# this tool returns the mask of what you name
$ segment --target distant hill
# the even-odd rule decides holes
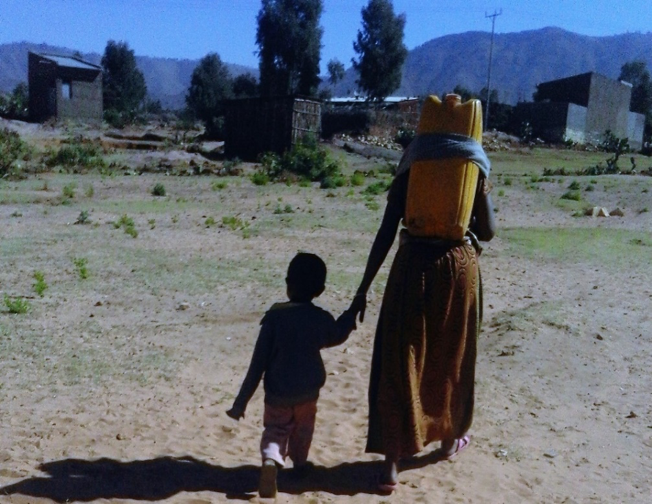
[[[501,102],[514,104],[520,101],[530,101],[538,83],[587,72],[594,71],[614,79],[618,78],[621,66],[628,61],[643,60],[652,74],[652,33],[630,33],[606,37],[593,37],[575,34],[558,28],[545,28],[537,30],[495,35],[494,40],[491,88],[497,90]],[[486,86],[491,33],[484,32],[467,32],[434,39],[410,51],[404,67],[402,85],[394,94],[399,96],[449,93],[458,84],[476,93]],[[335,89],[335,95],[342,95],[355,89],[355,74],[349,69],[345,78]]]
[[[492,75],[492,89],[496,89],[502,102],[514,104],[520,101],[530,101],[538,83],[592,71],[617,79],[623,63],[643,59],[652,73],[652,33],[633,33],[604,37],[593,37],[575,34],[558,28],[545,28],[537,30],[495,35],[494,40]],[[436,38],[410,51],[404,69],[402,85],[394,94],[415,96],[431,93],[441,94],[452,90],[458,84],[476,93],[487,85],[488,58],[491,34],[486,32],[468,32]],[[166,108],[182,108],[192,72],[199,60],[182,60],[136,56],[137,64],[143,72],[151,97],[160,100]],[[27,80],[27,51],[63,54],[73,54],[73,49],[21,42],[0,45],[0,91],[9,92],[18,83]],[[334,95],[341,96],[354,93],[356,77],[352,69],[348,69],[344,79],[334,89]],[[227,64],[233,76],[248,72],[257,75],[259,70],[235,64]],[[89,62],[99,64],[102,55],[95,53],[81,54]]]
[[[192,73],[200,60],[161,58],[142,56],[136,56],[137,67],[143,72],[149,93],[152,98],[160,100],[164,107],[174,109],[182,108],[185,104],[185,95],[189,86]],[[71,55],[76,51],[68,48],[23,42],[0,45],[0,92],[10,92],[18,83],[27,81],[27,57],[28,51],[64,55]],[[233,77],[248,72],[257,75],[259,70],[239,65],[226,63]],[[82,58],[88,62],[100,65],[102,55],[95,53],[82,53]]]

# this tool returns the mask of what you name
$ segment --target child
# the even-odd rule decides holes
[[[227,415],[237,420],[244,417],[246,407],[264,374],[265,405],[263,422],[264,428],[261,441],[262,465],[259,489],[260,497],[275,497],[277,489],[276,483],[277,467],[284,467],[286,455],[291,458],[297,475],[305,472],[309,468],[307,458],[313,434],[319,391],[325,382],[326,374],[320,354],[320,349],[338,345],[344,342],[355,327],[355,314],[346,310],[336,321],[330,313],[312,304],[312,300],[325,291],[326,265],[316,254],[299,253],[290,262],[286,279],[289,302],[273,304],[261,321],[261,328],[248,371],[240,391]]]

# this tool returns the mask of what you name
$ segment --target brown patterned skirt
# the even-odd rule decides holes
[[[471,244],[464,242],[442,242],[422,240],[409,240],[400,246],[391,269],[384,296],[374,344],[369,392],[369,425],[366,451],[396,457],[409,457],[419,452],[432,441],[461,437],[471,426],[474,402],[474,382],[477,338],[482,316],[481,282],[476,252]]]

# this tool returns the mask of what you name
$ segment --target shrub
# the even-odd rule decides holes
[[[389,190],[390,184],[391,186],[391,181],[379,181],[374,183],[373,183],[368,186],[363,190],[363,194],[370,195],[378,195]]]
[[[251,176],[251,179],[254,184],[258,186],[262,186],[266,185],[270,182],[270,178],[267,174],[267,173],[260,171],[256,171],[258,172],[254,172]]]
[[[289,175],[295,175],[302,179],[321,182],[327,177],[332,177],[340,175],[341,170],[337,161],[333,159],[327,151],[320,147],[315,139],[308,137],[301,142],[296,144],[281,156],[271,153],[265,153],[260,160],[264,173],[268,175],[270,180],[286,180]]]
[[[19,176],[21,171],[18,161],[23,160],[29,160],[31,152],[26,143],[22,141],[19,134],[4,127],[0,132],[0,177],[13,176]]]
[[[66,168],[105,168],[106,164],[103,158],[103,152],[98,146],[88,143],[84,143],[79,139],[74,139],[68,144],[61,147],[58,151],[49,153],[45,158],[45,164],[50,167],[57,166],[62,166]]]
[[[227,185],[226,181],[213,181],[211,184],[211,189],[214,191],[221,190],[227,187]]]
[[[125,214],[120,217],[120,219],[113,223],[114,228],[118,229],[122,227],[124,228],[124,232],[134,238],[138,237],[138,233],[135,228],[135,224],[133,220]]]
[[[402,127],[399,128],[395,137],[393,140],[404,148],[406,148],[412,141],[416,135],[416,131],[411,128]]]
[[[151,194],[156,197],[164,197],[166,194],[166,190],[165,186],[161,183],[156,183],[152,189]]]
[[[23,314],[29,311],[30,307],[29,303],[24,299],[19,297],[14,299],[10,298],[6,293],[4,296],[4,302],[10,313],[15,314]]]
[[[581,195],[579,191],[568,191],[562,195],[560,199],[565,199],[575,201],[581,201]]]
[[[574,180],[574,181],[571,182],[568,187],[569,190],[575,191],[580,189],[580,184],[579,182]]]
[[[356,171],[351,177],[350,181],[352,186],[360,186],[364,185],[365,179],[364,173],[360,172],[361,171]]]
[[[69,183],[71,184],[66,184],[62,189],[62,196],[66,199],[74,199],[75,195],[76,184],[74,183]]]
[[[366,110],[335,110],[333,111],[327,111],[322,114],[321,126],[321,132],[322,138],[331,138],[334,134],[346,132],[355,135],[367,133],[372,122],[372,117],[370,112]]]

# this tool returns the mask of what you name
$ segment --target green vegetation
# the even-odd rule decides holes
[[[28,312],[31,308],[29,302],[21,297],[17,297],[13,299],[6,294],[4,296],[4,304],[8,309],[10,313],[15,314],[23,314]]]
[[[538,260],[551,260],[572,263],[579,263],[586,262],[597,265],[619,267],[629,267],[637,263],[646,264],[652,264],[652,234],[633,230],[602,228],[506,228],[501,230],[501,237],[508,243],[510,250],[514,253]]]
[[[339,163],[333,159],[329,151],[319,146],[318,142],[311,137],[306,137],[304,141],[295,145],[281,156],[274,153],[266,153],[261,158],[262,173],[268,176],[271,181],[284,181],[292,177],[296,177],[300,180],[318,181],[322,182],[329,177],[334,179],[341,176],[341,168]]]
[[[87,279],[89,275],[88,266],[88,260],[85,258],[78,257],[80,258],[73,258],[73,263],[76,269],[78,275],[80,279]]]
[[[0,178],[5,177],[18,177],[22,175],[23,169],[20,161],[27,161],[31,155],[31,150],[25,142],[21,138],[19,134],[6,128],[0,129]]]
[[[114,222],[113,225],[115,229],[123,228],[125,233],[129,235],[133,238],[136,238],[138,235],[138,231],[136,230],[134,220],[130,217],[125,214],[123,214],[118,221]]]
[[[166,190],[165,186],[161,183],[156,183],[152,189],[151,194],[156,197],[162,197],[166,196]]]
[[[35,280],[34,287],[35,292],[40,296],[43,297],[45,291],[48,287],[45,281],[45,277],[43,272],[39,271],[35,271],[33,275]]]
[[[61,166],[65,168],[69,168],[75,170],[81,168],[87,169],[98,168],[104,168],[106,164],[103,158],[103,152],[101,148],[91,143],[86,143],[79,139],[73,139],[67,144],[62,146],[56,151],[50,151],[45,155],[44,162],[49,167]]]
[[[224,216],[222,219],[222,226],[228,228],[232,230],[243,230],[249,227],[249,223],[237,216]]]
[[[213,181],[211,184],[211,190],[216,191],[224,189],[227,187],[227,182],[222,180],[217,180],[219,181]]]

